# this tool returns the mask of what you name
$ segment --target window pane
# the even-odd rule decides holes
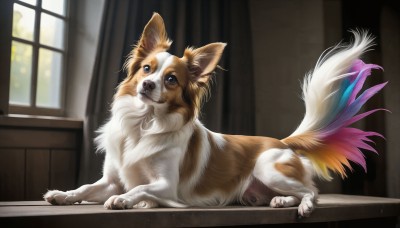
[[[20,105],[30,105],[31,80],[32,58],[32,46],[18,42],[12,41],[11,59],[11,63],[10,92],[10,103]]]
[[[13,27],[12,36],[28,40],[33,41],[34,34],[35,12],[34,10],[20,5],[18,4],[14,4],[13,17]]]
[[[65,1],[63,0],[42,0],[42,8],[53,12],[61,15],[65,15]]]
[[[32,5],[36,5],[36,2],[38,1],[34,0],[19,0],[19,1],[27,3]]]
[[[37,90],[36,105],[39,107],[60,108],[60,101],[62,66],[62,54],[60,53],[41,48],[39,51],[39,60],[38,73]]]
[[[62,49],[64,48],[64,26],[65,22],[62,20],[53,16],[44,13],[41,14],[40,37],[40,43],[50,46]]]

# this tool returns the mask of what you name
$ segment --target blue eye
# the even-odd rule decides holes
[[[144,73],[150,73],[150,71],[151,69],[149,65],[144,65],[143,68]]]
[[[172,75],[168,75],[165,79],[165,82],[170,85],[174,85],[178,83],[178,81],[176,77],[177,76]]]

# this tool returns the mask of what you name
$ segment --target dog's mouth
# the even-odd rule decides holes
[[[160,104],[164,103],[164,101],[160,100],[158,101],[153,99],[150,95],[150,91],[143,89],[138,93],[140,94],[140,98],[145,101],[149,101],[153,103]]]

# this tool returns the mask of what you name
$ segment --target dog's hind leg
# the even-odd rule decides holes
[[[314,203],[316,202],[317,190],[313,185],[312,176],[309,170],[311,170],[308,163],[300,159],[291,149],[270,149],[261,154],[257,160],[253,173],[254,177],[261,181],[266,186],[270,189],[280,194],[280,196],[276,196],[271,200],[270,205],[272,207],[290,207],[299,205],[298,210],[299,217],[308,217],[314,209]]]

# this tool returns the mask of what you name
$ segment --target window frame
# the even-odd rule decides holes
[[[28,106],[15,104],[11,104],[9,96],[8,97],[8,113],[15,114],[40,115],[53,116],[63,116],[65,113],[65,108],[67,73],[68,47],[69,41],[70,17],[70,10],[71,0],[65,0],[65,14],[64,16],[42,8],[42,0],[37,0],[36,5],[32,5],[18,0],[12,0],[12,10],[11,15],[13,15],[14,3],[26,7],[35,11],[35,19],[33,41],[31,41],[12,36],[12,25],[13,21],[11,19],[10,45],[11,47],[13,41],[32,46],[32,59],[31,80],[30,105]],[[63,56],[62,60],[60,86],[60,108],[55,108],[39,107],[36,105],[37,87],[39,60],[39,50],[42,48],[59,53]],[[63,20],[65,24],[63,38],[64,49],[53,47],[40,43],[40,25],[42,13],[44,13],[57,18]],[[11,72],[7,75],[9,78],[8,83],[9,93],[10,85]],[[11,59],[11,49],[8,56]],[[11,71],[11,60],[10,62],[9,67]]]

